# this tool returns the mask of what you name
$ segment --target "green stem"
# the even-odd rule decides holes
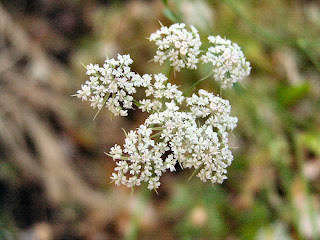
[[[203,81],[213,75],[212,74],[211,72],[210,74],[206,76],[199,80],[190,87],[189,90],[188,90],[182,95],[187,96],[193,91],[193,89]]]
[[[167,77],[168,77],[168,81],[169,80],[172,73],[174,67],[170,65],[170,66]]]
[[[159,132],[155,134],[150,136],[150,138],[153,138],[158,136],[161,135],[162,132]]]
[[[199,168],[194,170],[190,177],[188,178],[187,182],[189,182],[194,175],[200,170],[200,166]]]
[[[106,103],[109,98],[110,94],[109,92],[104,98],[102,105],[102,107],[98,110],[93,119],[93,122],[95,120],[97,116],[100,112]]]
[[[133,98],[133,103],[138,107],[139,107],[142,105],[138,102],[140,101],[138,101],[134,99]]]
[[[166,128],[162,127],[151,127],[153,131],[154,130],[164,130]]]

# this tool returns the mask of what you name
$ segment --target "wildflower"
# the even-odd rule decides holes
[[[133,62],[129,55],[120,55],[120,53],[116,59],[107,59],[102,67],[97,64],[90,64],[86,67],[87,71],[86,74],[90,76],[90,81],[86,81],[86,82],[77,93],[76,96],[84,101],[90,100],[92,108],[98,108],[99,110],[104,106],[115,115],[127,116],[127,110],[133,108],[133,98],[131,95],[136,92],[135,86],[140,84],[134,84],[134,80],[143,82],[143,78],[130,70],[130,65]]]
[[[185,68],[196,69],[198,61],[198,56],[200,52],[201,41],[197,29],[191,26],[191,31],[189,31],[185,28],[185,24],[181,23],[177,23],[167,27],[163,26],[149,37],[150,41],[156,42],[157,48],[156,56],[154,58],[154,62],[159,62],[161,66],[168,58],[172,67],[173,66],[175,70],[179,72],[181,68]]]
[[[190,97],[184,97],[178,86],[169,82],[168,78],[163,74],[144,74],[143,76],[131,71],[130,66],[133,62],[129,55],[118,55],[117,59],[107,59],[102,67],[96,64],[90,64],[86,67],[89,78],[77,93],[76,96],[84,101],[90,101],[92,107],[100,109],[104,106],[115,115],[127,116],[128,109],[133,109],[134,102],[141,111],[150,113],[145,122],[136,129],[126,133],[124,146],[114,145],[108,154],[117,163],[111,178],[116,185],[124,185],[130,188],[146,183],[149,190],[156,190],[160,185],[160,178],[165,171],[176,172],[176,164],[179,163],[182,168],[193,168],[197,177],[204,182],[221,183],[226,179],[227,169],[233,161],[233,155],[229,148],[228,141],[229,134],[237,125],[238,118],[231,116],[231,105],[228,101],[205,90],[201,89]],[[184,68],[196,69],[199,59],[204,63],[210,63],[213,67],[213,77],[220,82],[223,89],[230,87],[236,82],[249,75],[251,68],[238,45],[219,36],[215,37],[211,36],[207,39],[213,44],[204,55],[199,58],[201,42],[197,30],[191,25],[191,32],[185,28],[185,24],[174,24],[169,27],[163,27],[151,35],[149,40],[155,42],[158,48],[154,61],[163,64],[167,59],[177,72]],[[145,98],[138,101],[133,98],[137,87],[145,90]]]
[[[250,64],[246,59],[241,49],[237,44],[230,41],[222,38],[219,35],[215,37],[210,35],[208,38],[209,42],[213,44],[213,46],[209,48],[205,55],[201,56],[202,63],[211,63],[213,67],[213,76],[215,80],[221,83],[221,88],[225,89],[233,86],[233,83],[238,82],[250,74],[251,69]]]
[[[91,95],[91,90],[90,86],[86,85],[81,85],[81,90],[78,90],[77,93],[78,98],[81,98],[83,102],[84,101],[87,101],[89,96]]]
[[[145,123],[127,135],[123,151],[116,145],[111,149],[110,154],[116,161],[124,161],[129,164],[129,169],[132,169],[129,173],[122,168],[116,167],[117,176],[123,176],[127,181],[122,181],[125,186],[132,187],[133,182],[128,181],[132,176],[136,176],[138,182],[148,182],[148,189],[157,189],[160,185],[160,178],[162,174],[167,171],[175,171],[175,165],[178,161],[183,168],[188,168],[201,169],[197,175],[204,182],[208,181],[221,183],[226,179],[227,167],[232,163],[233,157],[231,152],[228,147],[228,132],[233,130],[236,125],[236,118],[229,116],[231,108],[228,101],[214,95],[204,90],[199,90],[199,96],[195,94],[191,97],[186,99],[187,106],[190,106],[190,111],[182,111],[174,100],[165,103],[165,109],[161,111],[157,111],[153,113],[146,119]],[[198,124],[199,117],[205,120],[203,124]],[[169,151],[172,152],[165,157],[165,153]],[[146,101],[145,107],[152,101]],[[122,152],[128,155],[118,156]]]
[[[164,74],[160,73],[161,74],[154,74],[153,77],[153,81],[151,75],[149,75],[148,80],[147,89],[145,90],[147,98],[148,97],[153,99],[143,99],[139,101],[140,105],[140,109],[145,112],[145,111],[151,113],[157,111],[161,109],[163,105],[161,101],[159,100],[164,99],[174,101],[181,104],[183,102],[184,98],[183,93],[179,90],[177,85],[169,83],[167,83],[168,79]]]

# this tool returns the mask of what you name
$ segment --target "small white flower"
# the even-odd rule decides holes
[[[97,73],[99,69],[99,65],[97,64],[93,65],[92,63],[90,64],[86,67],[87,69],[87,70],[86,74],[89,75],[93,75]]]
[[[91,90],[89,86],[87,85],[81,85],[81,90],[78,90],[76,95],[77,97],[82,99],[82,101],[87,101],[89,96],[91,95]]]
[[[115,146],[110,149],[110,154],[113,155],[113,158],[116,159],[120,158],[122,155],[122,150],[120,146],[116,144]]]
[[[168,170],[169,168],[171,172],[175,171],[176,169],[175,170],[175,165],[177,162],[177,158],[176,160],[172,154],[171,154],[166,158],[165,163],[166,163],[166,167]]]
[[[153,177],[155,178],[151,178],[149,181],[148,188],[150,190],[157,189],[160,185],[159,178],[157,177]]]

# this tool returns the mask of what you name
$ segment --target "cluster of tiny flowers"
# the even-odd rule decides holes
[[[250,63],[246,59],[240,47],[235,43],[233,43],[229,40],[224,39],[219,36],[209,36],[208,38],[209,42],[213,44],[213,46],[209,48],[205,55],[201,56],[202,63],[211,63],[213,67],[213,76],[215,80],[221,83],[221,88],[225,89],[233,86],[233,83],[240,81],[249,75],[251,70]]]
[[[191,31],[189,31],[185,28],[185,24],[181,23],[177,23],[170,26],[169,28],[164,26],[151,35],[149,39],[154,42],[157,46],[156,56],[154,57],[154,61],[162,64],[168,59],[175,70],[179,72],[181,68],[185,68],[196,69],[198,61],[199,61],[198,56],[200,53],[201,41],[197,29],[191,26]]]
[[[132,95],[136,92],[133,79],[142,79],[139,75],[131,71],[130,66],[133,62],[129,55],[118,55],[117,60],[113,59],[107,59],[101,68],[98,64],[91,64],[86,66],[87,72],[85,73],[89,76],[89,80],[85,82],[85,84],[81,86],[81,90],[78,90],[76,96],[84,101],[90,100],[92,108],[98,108],[99,110],[104,106],[115,115],[127,116],[127,109],[133,109],[133,99]]]
[[[186,100],[194,109],[190,111],[181,111],[175,101],[165,102],[165,110],[152,113],[146,120],[137,130],[129,132],[125,140],[124,149],[117,145],[112,148],[109,155],[115,160],[117,160],[115,171],[112,176],[113,181],[118,185],[122,184],[128,187],[138,186],[143,182],[148,182],[148,189],[157,189],[160,185],[160,178],[163,173],[167,171],[175,171],[175,166],[178,162],[182,168],[193,168],[198,172],[197,176],[204,182],[208,181],[221,183],[226,179],[227,167],[231,164],[233,157],[231,152],[228,147],[228,131],[232,130],[236,127],[237,119],[229,116],[230,108],[229,102],[203,90],[199,92],[199,96],[194,95]],[[208,114],[202,115],[195,113],[197,107],[206,107],[211,110]],[[197,123],[202,118],[205,122],[200,127]],[[194,101],[198,101],[197,105]]]
[[[233,156],[228,144],[228,137],[237,125],[238,119],[231,116],[231,106],[229,101],[202,89],[190,96],[182,93],[177,85],[170,83],[168,78],[162,73],[141,75],[131,71],[130,66],[133,62],[129,55],[118,55],[117,59],[107,59],[102,67],[91,64],[86,67],[89,78],[77,93],[76,96],[84,101],[90,101],[92,107],[100,109],[104,106],[115,115],[127,116],[129,109],[133,109],[133,105],[149,115],[143,124],[136,129],[127,132],[123,147],[117,144],[113,146],[108,154],[116,163],[115,171],[110,179],[117,185],[124,185],[130,188],[146,183],[149,190],[156,190],[160,185],[160,179],[163,173],[176,170],[177,163],[183,168],[194,168],[194,174],[204,182],[221,183],[226,179],[227,167],[233,162]],[[213,44],[204,55],[200,56],[201,41],[197,30],[191,26],[191,31],[185,30],[185,24],[174,24],[169,27],[163,27],[155,33],[150,36],[150,41],[154,41],[158,47],[154,60],[162,65],[167,59],[174,70],[179,71],[183,68],[196,69],[200,59],[204,63],[211,63],[213,67],[213,77],[220,82],[222,88],[232,87],[233,83],[241,80],[250,73],[250,63],[246,61],[244,56],[238,45],[220,37],[208,37],[209,41]],[[145,91],[145,98],[139,100],[133,99],[138,87]]]
[[[156,111],[158,111],[163,108],[162,100],[164,99],[169,100],[173,100],[178,103],[181,104],[184,99],[183,93],[179,90],[178,91],[178,86],[174,84],[168,83],[168,79],[165,75],[160,73],[161,74],[153,74],[154,80],[149,82],[150,83],[145,91],[147,99],[144,99],[139,101],[140,105],[139,108],[144,112],[152,113]],[[151,80],[153,76],[149,75],[149,79]]]
[[[220,97],[216,96],[202,89],[198,91],[199,96],[193,94],[191,98],[187,98],[187,105],[189,106],[192,113],[195,117],[208,118],[206,123],[211,125],[216,128],[223,134],[227,131],[232,131],[236,127],[238,119],[235,117],[230,117],[231,107],[228,100],[223,99]]]

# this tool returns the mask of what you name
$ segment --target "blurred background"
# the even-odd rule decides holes
[[[161,239],[320,239],[320,14],[320,1],[302,0],[219,1],[209,0],[118,1],[104,0],[0,0],[0,239],[50,240]],[[239,44],[252,67],[252,74],[243,84],[224,92],[223,96],[231,102],[233,115],[239,118],[238,126],[230,140],[230,145],[234,147],[234,162],[228,170],[228,179],[221,185],[204,184],[196,177],[187,182],[193,170],[164,174],[158,195],[142,186],[130,194],[130,189],[109,184],[115,163],[104,154],[116,143],[122,144],[125,137],[121,128],[128,130],[133,129],[143,122],[146,115],[132,111],[127,118],[111,117],[107,111],[102,111],[93,122],[96,111],[72,96],[86,79],[85,70],[81,64],[103,63],[107,49],[109,57],[115,57],[117,53],[130,54],[134,61],[132,69],[140,74],[162,72],[164,68],[151,61],[156,47],[146,39],[160,27],[158,20],[168,26],[176,21],[194,25],[200,32],[205,48],[207,35],[221,35]],[[208,73],[209,69],[201,66],[197,72],[185,71],[179,73],[173,81],[185,89]],[[200,86],[218,94],[219,85],[207,79]]]

